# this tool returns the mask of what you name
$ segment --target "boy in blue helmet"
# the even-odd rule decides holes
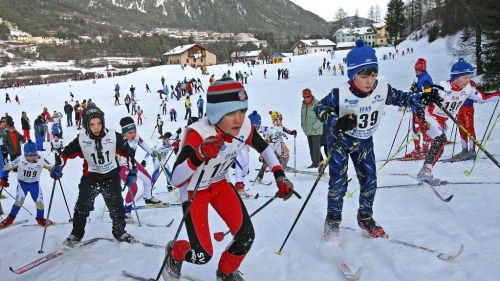
[[[47,226],[53,224],[53,222],[44,218],[44,205],[42,191],[39,183],[41,172],[44,168],[51,170],[51,166],[46,165],[43,157],[38,156],[36,144],[30,140],[24,146],[24,155],[17,158],[8,164],[3,168],[2,177],[0,181],[0,186],[5,188],[9,186],[8,179],[8,174],[10,170],[17,169],[18,186],[17,189],[16,200],[9,215],[0,223],[0,229],[8,226],[13,223],[21,207],[23,206],[25,198],[28,192],[30,193],[32,198],[35,202],[37,210],[36,219],[37,223],[41,226]]]
[[[328,205],[324,231],[325,238],[333,237],[338,234],[342,216],[343,198],[346,193],[348,180],[347,173],[349,155],[355,167],[360,186],[359,208],[357,217],[358,225],[372,237],[386,237],[385,230],[374,221],[372,209],[377,186],[376,167],[373,141],[372,136],[378,127],[384,112],[385,105],[390,105],[408,107],[415,106],[419,107],[423,104],[430,104],[437,95],[435,92],[423,96],[413,93],[402,92],[391,87],[384,78],[377,78],[378,72],[378,64],[374,49],[364,44],[363,40],[358,40],[355,47],[347,54],[347,65],[349,81],[334,89],[315,106],[314,110],[321,121],[327,124],[330,129],[328,136],[328,148],[331,155],[329,166],[330,181],[329,182]]]
[[[442,100],[443,107],[452,115],[456,115],[467,99],[478,102],[490,102],[500,100],[500,92],[490,94],[486,94],[476,88],[476,84],[471,80],[475,68],[461,57],[451,68],[449,81],[443,81],[438,84],[443,88],[438,92]],[[449,116],[438,106],[433,104],[425,109],[425,119],[429,126],[428,134],[433,140],[432,144],[426,157],[422,168],[417,176],[419,180],[427,182],[431,184],[440,184],[440,179],[434,177],[432,173],[433,167],[441,155],[445,146],[447,141],[446,134],[446,122]]]

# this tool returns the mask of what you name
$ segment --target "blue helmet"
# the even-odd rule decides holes
[[[23,151],[25,156],[34,156],[38,155],[38,151],[35,143],[30,140],[24,145]]]

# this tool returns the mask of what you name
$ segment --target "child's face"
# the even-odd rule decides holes
[[[137,134],[135,129],[130,131],[129,130],[126,134],[125,132],[125,137],[127,140],[131,140],[135,139],[135,138]]]
[[[163,140],[163,144],[168,145],[166,144],[170,144],[170,142],[169,138],[164,138]]]
[[[38,157],[37,155],[26,155],[25,157],[27,161],[32,163],[36,162],[36,161]]]
[[[90,119],[89,124],[89,128],[91,132],[94,136],[98,136],[101,134],[102,128],[103,127],[102,124],[101,119],[97,117],[94,117]]]
[[[246,117],[246,109],[241,109],[243,110],[238,110],[225,115],[222,118],[217,124],[217,128],[218,127],[224,132],[229,134],[233,136],[237,136],[239,133],[244,121]]]
[[[353,81],[356,87],[366,93],[366,92],[370,92],[373,88],[377,79],[378,72],[374,72],[362,71],[355,75]]]
[[[465,88],[470,82],[472,77],[472,75],[462,75],[453,81],[453,83],[461,89]]]

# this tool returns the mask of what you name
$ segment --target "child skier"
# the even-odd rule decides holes
[[[66,164],[67,160],[78,157],[84,158],[83,171],[79,186],[79,194],[74,209],[73,230],[63,244],[72,247],[79,243],[84,236],[87,217],[94,208],[94,201],[97,195],[101,193],[109,210],[112,221],[112,234],[120,242],[134,243],[138,241],[125,230],[125,215],[118,167],[116,159],[117,155],[128,157],[129,163],[129,170],[125,185],[130,186],[135,182],[137,171],[135,167],[135,152],[124,140],[120,134],[105,127],[104,113],[98,108],[89,106],[83,112],[82,124],[84,128],[73,141],[65,147],[62,153],[63,166],[54,166],[51,171],[51,177],[58,179],[62,176],[62,169]]]
[[[238,151],[247,144],[253,147],[262,154],[274,173],[278,187],[277,196],[286,200],[292,195],[293,185],[286,177],[274,154],[267,144],[251,125],[249,120],[245,117],[248,104],[247,94],[242,84],[228,78],[214,82],[207,90],[207,116],[199,121],[194,123],[185,130],[180,147],[180,151],[173,169],[172,183],[180,189],[184,212],[186,212],[185,223],[189,241],[185,240],[172,241],[167,245],[166,254],[166,266],[162,274],[165,280],[179,280],[183,261],[198,264],[205,264],[210,260],[213,254],[208,219],[208,205],[210,204],[225,221],[234,237],[230,245],[222,254],[216,274],[217,281],[238,280],[243,280],[238,269],[245,256],[251,248],[254,238],[253,226],[242,200],[227,181],[228,172]],[[187,200],[194,195],[192,203]]]
[[[377,185],[375,156],[372,136],[380,123],[385,105],[408,106],[419,106],[421,97],[417,94],[407,93],[394,89],[383,78],[377,79],[378,65],[374,49],[364,44],[363,40],[358,40],[355,47],[347,54],[347,65],[349,81],[334,89],[315,106],[315,111],[319,119],[330,127],[328,138],[328,146],[331,157],[329,165],[329,172],[330,176],[329,185],[327,215],[325,220],[324,233],[325,238],[331,238],[338,234],[342,216],[343,199],[347,189],[347,178],[348,158],[351,157],[359,180],[360,188],[359,208],[357,217],[358,225],[373,238],[385,236],[385,230],[374,221],[372,208]],[[423,95],[422,103],[429,104],[438,97],[434,93]]]
[[[47,226],[53,224],[53,222],[44,218],[44,205],[42,191],[39,181],[41,173],[44,168],[51,169],[51,166],[46,165],[43,156],[39,156],[38,153],[36,144],[29,140],[23,147],[24,156],[21,156],[12,161],[3,168],[2,178],[0,181],[0,186],[4,188],[8,187],[8,174],[10,170],[17,169],[18,188],[17,189],[16,200],[9,214],[0,224],[0,229],[8,226],[13,223],[20,209],[23,205],[27,194],[29,192],[34,202],[35,202],[37,211],[36,218],[37,223],[41,226]]]
[[[61,160],[61,156],[62,150],[64,147],[62,140],[60,140],[58,135],[56,134],[55,134],[52,141],[51,142],[51,152],[53,152],[54,153],[55,165],[59,166],[62,164]]]
[[[427,126],[425,121],[424,108],[420,107],[412,107],[412,125],[413,133],[417,135],[414,139],[414,151],[404,156],[410,160],[414,160],[423,159],[427,153],[429,149],[431,138],[427,134]],[[412,86],[410,90],[412,92],[423,94],[426,89],[431,88],[433,82],[431,77],[426,70],[426,60],[423,58],[419,58],[415,64],[414,69],[416,74],[417,80]],[[420,141],[421,143],[420,133],[422,134],[423,142],[423,149],[421,149]]]
[[[139,145],[147,154],[153,153],[151,149],[137,133],[136,127],[132,118],[127,116],[121,119],[120,122],[123,137],[130,147],[136,151]],[[143,183],[143,198],[146,204],[157,204],[162,202],[160,200],[152,196],[152,186],[153,184],[151,176],[140,163],[136,163],[137,172],[137,176]],[[130,187],[125,199],[125,214],[127,218],[132,218],[131,213],[133,205],[133,200],[137,192],[137,183],[133,183]],[[128,157],[118,156],[118,162],[120,166],[120,176],[123,181],[126,181],[129,168]]]
[[[441,105],[454,116],[459,111],[466,99],[468,99],[479,102],[490,102],[500,100],[500,92],[487,95],[476,88],[475,83],[471,80],[474,68],[461,57],[452,67],[450,73],[450,80],[440,82],[441,90],[435,90],[442,100]],[[442,109],[435,104],[432,104],[425,109],[425,118],[429,126],[428,135],[434,140],[425,159],[424,163],[417,177],[421,180],[434,184],[439,184],[440,180],[432,176],[432,169],[442,153],[447,140],[445,132],[447,128],[445,124],[448,119],[448,117]]]
[[[162,145],[156,146],[151,154],[153,162],[155,169],[152,177],[154,182],[156,182],[161,173],[165,172],[167,177],[167,182],[171,188],[171,170],[167,162],[172,153],[173,147],[170,139],[173,135],[169,132],[166,132],[163,136],[162,141]],[[146,155],[146,158],[150,156]]]

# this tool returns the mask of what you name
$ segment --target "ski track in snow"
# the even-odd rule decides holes
[[[425,252],[378,240],[368,240],[353,232],[345,232],[345,248],[354,264],[363,268],[362,280],[496,280],[500,274],[498,251],[500,247],[500,227],[497,223],[500,210],[500,194],[497,185],[448,185],[443,187],[456,195],[450,203],[439,202],[431,190],[423,186],[406,189],[379,189],[374,206],[375,217],[391,237],[453,254],[463,242],[465,252],[452,263],[444,262]],[[326,207],[327,181],[321,181],[280,256],[273,254],[278,250],[314,181],[315,177],[288,172],[288,176],[304,199],[298,200],[295,196],[286,202],[277,199],[252,219],[256,233],[256,239],[251,250],[240,268],[246,280],[300,281],[341,280],[342,276],[333,259],[318,251],[321,243]],[[0,280],[14,281],[27,280],[104,280],[109,281],[126,280],[121,274],[122,268],[148,277],[155,277],[164,255],[164,251],[129,244],[100,241],[90,246],[72,251],[22,275],[15,275],[8,270],[8,266],[19,267],[37,258],[44,228],[17,226],[0,231]],[[189,68],[182,71],[179,65],[149,68],[126,76],[92,81],[71,82],[14,89],[0,90],[0,112],[10,112],[19,128],[21,111],[26,110],[32,124],[44,106],[63,112],[64,101],[69,99],[70,90],[79,101],[90,98],[105,112],[106,126],[119,130],[118,120],[127,114],[124,105],[114,107],[114,84],[119,83],[121,87],[121,103],[131,84],[135,85],[138,103],[144,111],[144,125],[138,127],[139,134],[152,146],[159,142],[157,132],[151,140],[156,115],[159,111],[159,98],[156,91],[161,88],[160,79],[163,74],[169,86],[186,77],[200,77],[206,90],[209,76],[201,76],[200,71]],[[246,86],[249,97],[249,112],[255,109],[262,115],[262,125],[270,125],[269,110],[276,110],[284,114],[284,125],[299,132],[297,139],[297,169],[305,169],[310,163],[307,140],[300,127],[301,90],[309,87],[317,99],[321,99],[334,87],[345,81],[346,77],[334,76],[327,72],[319,78],[317,71],[324,57],[330,59],[330,54],[320,53],[292,58],[292,63],[258,66],[249,69],[241,63],[230,68],[233,78],[236,70],[253,71]],[[425,40],[404,42],[398,48],[414,47],[414,54],[386,61],[381,60],[383,54],[395,49],[381,48],[377,50],[381,76],[385,76],[394,88],[407,90],[414,79],[413,64],[419,56],[428,60],[428,70],[435,82],[449,78],[449,68],[454,60],[446,51],[446,39],[439,39],[430,44]],[[141,241],[163,245],[173,238],[182,216],[179,208],[143,210],[139,212],[143,223],[167,224],[173,217],[175,223],[169,228],[153,228],[128,225],[127,230]],[[463,171],[470,168],[471,161],[456,163],[438,163],[434,170],[435,176],[452,181],[500,181],[498,170],[488,159],[481,159],[470,178],[464,176]],[[402,113],[397,111],[397,107],[387,106],[384,118],[374,138],[377,160],[386,157]],[[184,263],[183,272],[202,280],[214,280],[219,257],[232,238],[228,235],[222,243],[214,241],[214,258],[208,264],[201,266]],[[418,173],[423,162],[395,162],[388,163],[378,177],[378,185],[412,183],[408,177],[388,176],[389,173]],[[61,179],[71,210],[75,204],[83,160],[70,160]],[[96,237],[111,237],[111,223],[99,223],[103,199],[99,196],[90,217],[93,223],[87,224],[85,239]],[[46,253],[58,249],[71,230],[71,225],[61,225],[48,228],[44,248]],[[495,104],[476,104],[476,133],[481,138]],[[342,225],[357,228],[356,217],[358,192],[353,199],[345,199]],[[67,221],[68,216],[61,192],[57,186],[50,218],[58,222]],[[185,126],[183,100],[168,100],[169,109],[173,106],[177,109],[179,122],[170,123],[164,115],[164,133]],[[47,213],[52,182],[46,170],[41,178]],[[221,219],[211,209],[210,224],[212,232],[228,230]],[[271,196],[276,189],[274,184],[270,186],[254,185],[251,192]],[[492,136],[487,146],[492,153],[500,154],[498,129]],[[63,119],[64,141],[65,145],[77,135],[75,127],[67,128]],[[244,201],[250,213],[262,205],[268,198]],[[257,172],[253,169],[260,166],[255,152],[250,153],[251,165],[249,179],[254,179]],[[290,71],[290,80],[277,80],[277,68],[288,67]],[[208,71],[218,77],[228,70],[227,65],[210,66]],[[13,99],[18,94],[22,105],[2,103],[6,91]],[[353,178],[349,185],[350,192],[359,186],[351,163],[348,175]],[[161,193],[156,196],[167,202],[176,202],[172,193]],[[162,176],[154,192],[165,191],[166,181]],[[11,172],[9,192],[14,193],[16,183],[15,174]],[[3,210],[9,212],[13,199],[2,199]],[[28,219],[33,223],[35,219],[22,210],[16,220]],[[337,51],[334,63],[338,64],[348,51]],[[24,205],[33,212],[36,208],[30,197]],[[451,155],[452,146],[447,145],[443,157]],[[151,86],[152,94],[145,94],[145,82]],[[293,138],[286,143],[293,154]],[[268,79],[263,78],[263,68],[268,69]],[[406,118],[401,129],[406,132],[408,122]],[[53,162],[53,154],[46,153],[48,161]],[[400,143],[404,134],[400,133],[395,145]],[[193,105],[200,94],[194,94],[192,101]],[[140,149],[137,158],[141,160],[144,154]],[[184,229],[179,237],[185,240],[186,234]],[[272,176],[266,172],[266,180],[272,180]],[[456,153],[461,147],[457,139]],[[292,154],[288,165],[293,165]],[[193,106],[193,116],[198,110]],[[148,171],[153,166],[149,160]]]

